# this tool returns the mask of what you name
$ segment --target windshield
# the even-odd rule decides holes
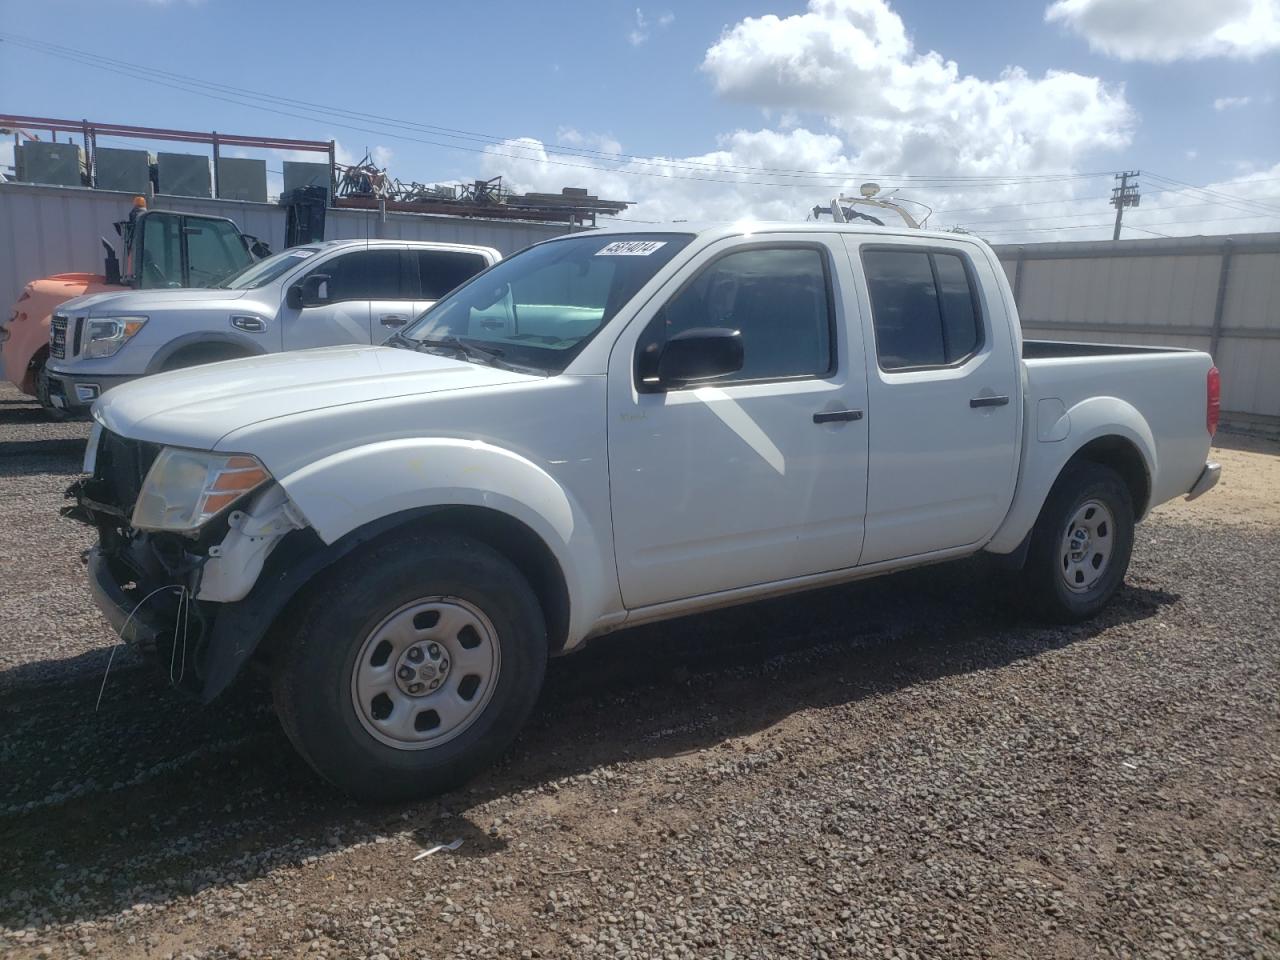
[[[687,234],[636,234],[594,233],[535,245],[494,266],[431,307],[397,340],[438,341],[454,338],[487,349],[507,362],[559,374],[630,298],[693,238]]]
[[[271,282],[304,260],[318,252],[318,247],[297,247],[282,252],[253,263],[223,280],[217,287],[231,289],[256,289]]]

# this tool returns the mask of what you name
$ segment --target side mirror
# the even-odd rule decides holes
[[[328,287],[331,277],[325,274],[311,274],[289,288],[286,295],[286,303],[290,308],[295,309],[322,305],[329,302],[329,292]]]
[[[727,328],[694,328],[675,335],[665,343],[658,358],[656,373],[656,386],[660,389],[671,389],[716,379],[740,371],[744,362],[744,352],[740,331]]]

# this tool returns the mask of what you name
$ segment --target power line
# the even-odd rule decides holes
[[[983,233],[1019,233],[1056,232],[1064,230],[1092,229],[1110,227],[1111,223],[1100,223],[1033,228],[1012,227],[1000,229],[979,231]],[[1192,221],[1182,220],[1159,221],[1148,224],[1143,224],[1143,227],[1154,226],[1183,226],[1192,224],[1261,219],[1266,218],[1268,214],[1254,214],[1256,215],[1212,218],[1200,218]]]
[[[974,221],[966,220],[959,224],[967,228],[995,224],[1016,223],[1040,220],[1048,220],[1071,219],[1083,217],[1097,217],[1097,210],[1073,214],[1051,214],[1023,217],[999,218],[995,219]],[[1221,207],[1221,203],[1217,201],[1204,201],[1195,203],[1179,204],[1158,208],[1162,212],[1170,212],[1208,206]],[[1261,217],[1270,216],[1268,212],[1257,214]],[[1159,193],[1168,191],[1153,191],[1149,196]],[[1128,220],[1124,225],[1129,226]]]
[[[1260,204],[1254,198],[1240,197],[1204,187],[1200,187],[1169,178],[1162,175],[1149,172],[1149,176],[1159,181],[1174,184],[1186,188],[1186,192],[1212,197],[1222,202],[1259,206],[1269,210],[1274,213],[1280,214],[1280,206],[1275,207],[1265,204]]]
[[[964,175],[938,175],[809,170],[717,163],[693,159],[675,160],[601,151],[586,147],[541,144],[543,151],[572,157],[662,168],[660,172],[575,163],[487,149],[496,146],[520,149],[514,138],[483,134],[371,114],[362,114],[313,102],[265,94],[124,61],[60,45],[11,34],[0,34],[4,39],[34,51],[139,80],[249,108],[315,122],[316,117],[277,108],[281,105],[311,109],[340,118],[323,120],[345,129],[472,153],[634,176],[648,176],[779,187],[843,187],[846,180],[865,178],[891,179],[933,189],[969,189],[975,186],[1005,186],[1038,183],[1072,182],[1111,175],[1107,172],[1087,173]],[[485,149],[408,136],[345,122],[354,119],[362,122],[369,118],[393,127],[427,132],[434,136],[485,144]],[[819,178],[821,183],[768,183],[740,178],[698,177],[672,173],[678,170],[704,170],[721,173],[760,174],[798,180]]]

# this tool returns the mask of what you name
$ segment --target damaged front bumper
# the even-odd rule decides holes
[[[174,687],[208,702],[223,691],[253,655],[291,598],[329,559],[330,551],[309,528],[285,535],[267,559],[255,585],[243,599],[225,603],[198,599],[200,572],[208,558],[199,558],[185,575],[169,576],[157,573],[167,550],[144,535],[121,541],[100,543],[85,553],[92,599],[122,640],[160,664]]]
[[[306,557],[326,551],[324,545],[287,506],[287,500],[278,488],[255,494],[242,509],[233,509],[193,537],[172,533],[139,531],[130,526],[128,504],[117,506],[119,489],[96,475],[73,483],[65,495],[76,502],[62,513],[96,528],[99,543],[84,554],[92,598],[122,640],[160,663],[174,687],[209,701],[225,688],[256,649],[286,603],[303,581],[296,573],[308,568]]]
[[[173,629],[177,617],[165,612],[163,604],[148,606],[131,599],[112,572],[108,560],[99,547],[93,547],[85,554],[91,593],[96,606],[101,610],[114,630],[122,641],[144,652],[156,652],[159,636]],[[178,587],[168,588],[177,596],[180,592]]]

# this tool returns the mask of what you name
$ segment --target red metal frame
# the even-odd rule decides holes
[[[95,123],[85,120],[75,121],[49,118],[0,114],[0,126],[32,128],[60,132],[142,139],[153,139],[261,148],[295,150],[328,153],[334,148],[332,142],[200,132],[116,124]]]

